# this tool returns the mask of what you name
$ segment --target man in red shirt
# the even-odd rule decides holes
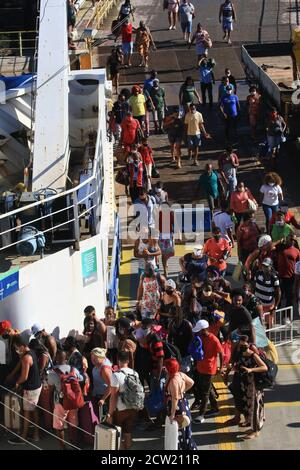
[[[285,244],[280,244],[277,248],[277,267],[278,275],[280,279],[280,286],[282,294],[282,298],[285,297],[286,302],[286,306],[293,306],[294,293],[293,289],[295,278],[295,266],[298,261],[300,261],[300,253],[299,249],[294,246],[294,234],[287,237]]]
[[[131,146],[137,142],[137,136],[138,130],[140,126],[139,122],[135,119],[133,117],[132,113],[128,112],[125,118],[122,120],[121,127],[122,132],[121,133],[121,142],[125,149],[127,153],[131,150]]]
[[[133,33],[136,32],[135,28],[132,27],[134,26],[130,23],[129,19],[126,19],[121,29],[122,41],[122,51],[124,55],[124,67],[127,68],[132,65],[131,64],[131,58],[133,51]]]
[[[221,231],[219,227],[214,227],[212,231],[213,237],[207,240],[204,246],[203,253],[208,255],[209,260],[208,261],[208,265],[211,265],[217,267],[220,273],[220,275],[224,277],[226,273],[227,264],[225,260],[230,256],[231,249],[231,245],[226,239],[222,237]]]
[[[199,336],[202,342],[202,347],[204,355],[204,359],[196,361],[195,380],[195,403],[192,405],[193,409],[199,407],[199,415],[192,421],[196,424],[200,424],[204,422],[205,416],[213,416],[219,412],[215,391],[212,384],[212,380],[217,372],[217,360],[219,355],[220,365],[220,370],[222,370],[223,364],[223,350],[220,342],[214,334],[209,332],[209,323],[205,320],[199,320],[196,324],[192,331],[195,335]],[[210,401],[211,409],[207,414],[206,412],[209,400]]]

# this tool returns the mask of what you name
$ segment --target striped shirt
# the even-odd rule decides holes
[[[263,306],[267,306],[274,303],[276,287],[277,289],[280,285],[279,278],[275,272],[272,272],[269,279],[266,277],[263,271],[259,270],[254,278],[255,286],[255,295],[261,302]]]
[[[159,359],[164,358],[164,354],[163,343],[161,339],[155,334],[152,334],[148,343],[148,347],[151,355],[152,365],[152,372],[156,371],[158,364]]]

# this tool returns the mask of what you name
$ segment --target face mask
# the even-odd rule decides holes
[[[275,185],[275,183],[269,183],[269,186],[274,187]]]
[[[248,346],[244,345],[241,345],[240,347],[240,351],[241,353],[245,353],[248,349]]]
[[[284,226],[284,223],[286,222],[282,221],[276,221],[276,225],[279,226]]]
[[[221,239],[221,235],[215,235],[214,237],[216,241],[219,241]]]

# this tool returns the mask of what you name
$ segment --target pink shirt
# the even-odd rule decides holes
[[[244,192],[235,191],[231,194],[230,205],[230,209],[231,209],[236,213],[244,213],[248,211],[249,210],[248,201],[249,199],[255,202],[256,202],[255,199],[252,194],[248,188],[246,188]]]

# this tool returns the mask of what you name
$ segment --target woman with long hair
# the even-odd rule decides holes
[[[197,450],[197,446],[192,437],[191,422],[191,415],[188,401],[185,394],[189,390],[193,387],[194,381],[188,376],[182,372],[180,372],[180,366],[176,359],[168,359],[163,362],[168,374],[168,378],[165,386],[167,405],[167,413],[170,420],[172,422],[176,420],[178,423],[179,434],[178,435],[178,450]]]
[[[268,234],[270,231],[270,221],[274,212],[278,212],[279,205],[283,198],[282,185],[282,181],[280,177],[277,173],[273,172],[268,172],[265,176],[263,185],[260,188],[260,192],[262,195],[262,205],[265,216],[266,222],[266,227]]]
[[[241,336],[238,344],[233,354],[232,361],[235,371],[231,388],[233,394],[235,406],[235,417],[226,424],[233,425],[241,424],[241,415],[244,415],[245,420],[242,427],[250,427],[250,431],[246,434],[245,439],[252,439],[258,436],[263,426],[265,420],[264,407],[264,392],[256,386],[255,375],[259,373],[267,372],[267,366],[257,353],[257,349],[253,346],[249,344],[249,340],[248,336]]]

